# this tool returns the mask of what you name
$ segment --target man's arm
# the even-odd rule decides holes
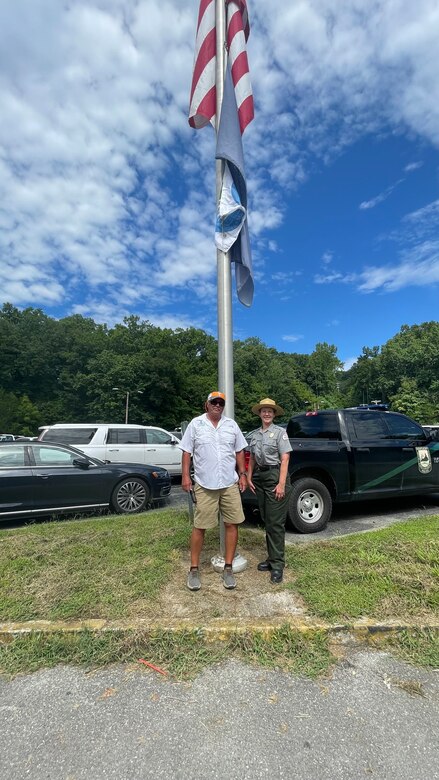
[[[192,487],[192,483],[190,475],[191,453],[184,451],[182,453],[182,477],[181,486],[184,491],[189,492]]]
[[[242,493],[247,487],[247,478],[245,466],[245,460],[244,449],[236,453],[236,460],[239,476],[239,488]]]

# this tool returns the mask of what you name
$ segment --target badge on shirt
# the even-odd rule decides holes
[[[269,435],[270,438],[273,438],[274,437],[274,433],[272,432],[270,432]]]
[[[288,438],[288,436],[285,432],[282,437],[283,440],[287,440]]]

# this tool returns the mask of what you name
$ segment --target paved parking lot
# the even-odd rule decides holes
[[[435,514],[439,513],[439,493],[425,497],[393,499],[388,499],[381,501],[372,501],[341,505],[334,508],[333,514],[330,522],[325,530],[314,534],[302,534],[295,532],[287,532],[286,540],[290,543],[304,544],[320,539],[330,539],[354,533],[364,532],[379,529],[423,515]],[[164,507],[188,508],[188,498],[177,481],[172,484],[171,494],[164,503]],[[248,512],[246,524],[251,527],[260,523],[259,513]]]

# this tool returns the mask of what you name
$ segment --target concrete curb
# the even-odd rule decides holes
[[[204,626],[182,621],[162,624],[140,619],[133,621],[111,621],[100,619],[93,619],[67,622],[38,620],[38,621],[0,623],[0,642],[10,642],[13,638],[30,634],[77,633],[85,631],[96,633],[117,632],[141,632],[152,634],[158,631],[176,633],[197,631],[206,641],[227,641],[232,635],[250,633],[256,633],[268,638],[281,629],[287,627],[302,634],[327,633],[333,641],[344,641],[352,639],[366,643],[406,631],[422,631],[439,632],[439,621],[415,620],[408,622],[395,619],[379,622],[368,619],[350,622],[332,624],[308,618],[288,619],[284,617],[273,620],[248,620],[212,621]]]

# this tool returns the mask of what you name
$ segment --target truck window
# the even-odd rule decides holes
[[[390,413],[385,415],[385,420],[390,430],[390,434],[392,438],[406,439],[411,438],[422,439],[422,440],[426,438],[423,428],[412,420],[402,415],[398,415]]]
[[[341,440],[341,434],[339,428],[338,418],[336,413],[321,414],[317,413],[315,414],[303,414],[292,418],[288,424],[287,429],[288,436],[291,438],[315,438],[335,440]]]
[[[376,440],[389,438],[389,433],[382,416],[379,412],[369,411],[365,412],[353,413],[351,418],[352,426],[354,434],[354,438],[361,440],[375,439]]]

